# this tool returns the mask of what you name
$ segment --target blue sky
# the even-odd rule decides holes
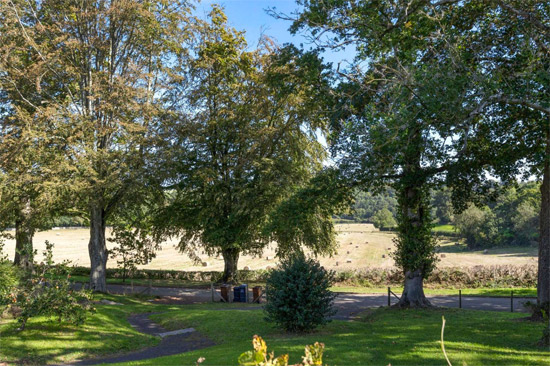
[[[246,31],[246,37],[248,44],[252,47],[256,46],[258,40],[263,33],[273,38],[280,44],[287,43],[292,43],[298,46],[303,43],[304,48],[308,49],[313,46],[308,43],[307,38],[302,35],[291,35],[288,29],[291,24],[289,21],[279,20],[272,17],[266,13],[265,9],[275,7],[278,12],[290,14],[300,9],[294,0],[202,0],[196,7],[196,14],[205,18],[210,10],[212,4],[219,4],[224,7],[230,26],[240,30]],[[339,61],[346,60],[351,61],[354,55],[352,51],[346,51],[332,52],[328,51],[323,54],[325,61],[334,63],[334,67]]]

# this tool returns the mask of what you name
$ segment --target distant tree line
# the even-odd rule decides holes
[[[461,235],[470,249],[481,249],[500,246],[536,246],[539,234],[538,226],[541,199],[540,192],[540,182],[521,182],[516,185],[501,187],[492,199],[487,199],[477,205],[472,204],[460,213],[456,213],[452,202],[451,191],[445,187],[431,192],[431,207],[434,226],[450,224],[454,226],[456,233]],[[338,215],[335,220],[342,219],[357,222],[373,223],[376,228],[387,229],[396,228],[396,221],[397,203],[394,190],[389,188],[377,194],[367,192],[357,191],[355,195],[355,202],[349,214]]]

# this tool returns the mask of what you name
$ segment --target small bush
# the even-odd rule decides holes
[[[8,260],[7,256],[3,253],[4,244],[2,240],[3,239],[0,235],[0,306],[9,304],[13,302],[15,298],[14,294],[20,278],[20,274],[18,268],[14,266],[12,262]]]
[[[328,317],[336,313],[333,307],[333,302],[336,295],[329,290],[335,279],[334,271],[327,271],[315,260],[306,258],[302,254],[293,258],[282,261],[279,268],[273,271],[267,280],[267,303],[264,309],[267,315],[266,320],[275,322],[285,330],[291,332],[308,332],[329,321]]]
[[[46,241],[47,250],[44,253],[45,263],[34,265],[35,273],[27,273],[21,285],[18,289],[14,301],[16,306],[21,309],[18,319],[20,326],[20,331],[24,329],[29,318],[40,316],[55,317],[59,322],[63,321],[73,325],[80,325],[85,321],[86,313],[94,310],[91,304],[91,291],[73,291],[70,286],[70,273],[67,263],[54,264],[52,257],[52,251],[53,245]]]

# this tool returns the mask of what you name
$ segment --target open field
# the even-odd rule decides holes
[[[370,224],[337,224],[339,246],[338,254],[331,258],[320,258],[321,263],[326,267],[337,270],[348,270],[372,267],[379,267],[388,268],[393,266],[393,261],[389,255],[394,247],[392,239],[396,236],[390,232],[380,232]],[[478,265],[514,265],[537,264],[537,249],[532,247],[524,248],[517,247],[492,249],[486,254],[481,251],[467,251],[464,245],[456,245],[455,241],[443,240],[441,243],[439,267],[472,267]],[[45,249],[44,240],[55,243],[54,256],[55,261],[70,260],[74,265],[89,266],[87,243],[88,245],[89,231],[84,229],[60,229],[41,232],[37,233],[34,240],[35,248],[39,251],[38,260],[41,260],[41,252]],[[210,257],[201,252],[197,253],[207,265],[205,266],[194,264],[186,254],[179,253],[173,246],[178,242],[174,240],[164,243],[154,260],[142,268],[157,269],[196,270],[223,270],[223,259]],[[262,269],[275,266],[274,253],[274,246],[270,246],[260,258],[248,256],[243,256],[239,261],[239,268]],[[5,250],[12,258],[15,248],[14,240],[6,240]],[[108,263],[108,267],[116,267],[116,260],[111,258]]]

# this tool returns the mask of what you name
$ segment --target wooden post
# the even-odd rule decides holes
[[[514,312],[514,307],[513,300],[514,300],[513,289],[511,292],[511,312]]]
[[[459,288],[459,308],[462,308],[461,292],[461,291]]]
[[[391,305],[391,290],[389,286],[388,288],[388,307],[392,306]]]

